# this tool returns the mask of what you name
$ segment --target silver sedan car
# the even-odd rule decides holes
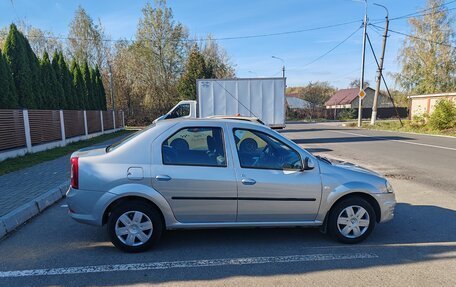
[[[116,247],[128,252],[144,251],[154,245],[166,229],[259,227],[317,227],[343,243],[357,243],[366,238],[372,231],[377,223],[385,222],[393,218],[396,201],[392,187],[386,179],[373,172],[354,165],[332,162],[324,158],[316,157],[285,137],[265,126],[250,122],[222,119],[186,119],[160,121],[109,147],[86,149],[75,152],[71,157],[71,186],[67,193],[69,212],[72,218],[83,223],[101,226],[106,224],[111,241]]]

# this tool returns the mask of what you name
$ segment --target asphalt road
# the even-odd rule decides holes
[[[409,179],[434,188],[438,188],[448,192],[456,193],[456,137],[442,137],[385,131],[367,130],[362,130],[355,128],[343,128],[340,123],[321,123],[319,124],[289,124],[282,133],[310,151],[319,154],[327,155],[331,157],[337,157],[370,167],[390,178]]]
[[[397,195],[398,203],[395,220],[378,226],[367,240],[359,245],[342,245],[313,229],[239,229],[176,231],[166,232],[163,239],[154,250],[139,254],[123,254],[110,244],[104,229],[76,223],[67,216],[63,200],[23,226],[19,230],[0,242],[0,286],[116,286],[160,284],[168,286],[205,286],[209,285],[230,286],[300,286],[307,285],[330,286],[418,286],[456,286],[456,208],[455,179],[456,140],[452,139],[347,129],[331,124],[290,124],[284,134],[314,152],[366,165],[384,174],[389,174]]]

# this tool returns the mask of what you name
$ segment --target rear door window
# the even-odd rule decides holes
[[[162,143],[162,159],[164,165],[180,165],[205,166],[226,167],[226,155],[223,134],[223,129],[216,127],[187,127],[179,130]]]

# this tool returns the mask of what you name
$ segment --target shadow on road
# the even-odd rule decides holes
[[[393,136],[371,137],[359,137],[353,136],[355,137],[338,137],[320,138],[290,139],[294,142],[298,144],[305,144],[328,143],[337,143],[358,142],[374,142],[378,141],[401,140],[414,140],[411,138],[397,136]]]
[[[329,128],[316,128],[298,129],[287,129],[279,130],[279,133],[284,133],[284,134],[288,133],[292,133],[311,132],[330,131],[354,131],[359,129],[343,128],[331,128],[327,127]]]
[[[1,259],[14,258],[9,264],[0,264],[5,271],[5,266],[14,265],[14,259],[21,262],[36,261],[35,268],[77,266],[130,263],[140,263],[225,258],[234,258],[312,254],[361,253],[375,253],[379,258],[366,260],[344,260],[328,262],[286,263],[215,267],[210,269],[188,268],[171,269],[156,271],[137,271],[133,275],[128,272],[84,274],[85,280],[76,282],[78,286],[91,286],[124,285],[146,283],[180,282],[196,280],[215,280],[239,276],[257,277],[300,274],[330,270],[359,269],[382,266],[391,266],[447,259],[456,259],[454,254],[456,238],[456,211],[435,206],[398,203],[395,219],[388,223],[378,225],[367,241],[357,245],[349,245],[339,244],[315,229],[287,228],[255,229],[232,229],[177,231],[168,231],[154,250],[139,254],[123,254],[109,243],[104,229],[77,224],[66,217],[58,219],[62,222],[56,226],[51,226],[41,234],[33,234],[32,230],[41,218],[39,218],[0,244]],[[34,286],[48,286],[59,283],[62,279],[71,280],[75,275],[31,277],[20,279],[9,279],[7,283],[27,284],[31,279]],[[18,249],[13,248],[14,240],[19,240],[21,256],[17,256]],[[54,266],[58,261],[61,266]],[[29,240],[30,235],[35,239]]]

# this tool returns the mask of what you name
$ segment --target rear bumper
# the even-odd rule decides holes
[[[104,212],[105,209],[108,205],[115,197],[115,195],[108,192],[94,191],[69,188],[66,195],[68,204],[69,213],[72,218],[78,222],[93,225],[101,226]]]
[[[375,196],[379,204],[380,208],[380,212],[381,214],[379,222],[382,223],[387,222],[393,219],[394,218],[394,214],[396,203],[396,201],[394,193],[383,193],[379,194],[375,194]]]

